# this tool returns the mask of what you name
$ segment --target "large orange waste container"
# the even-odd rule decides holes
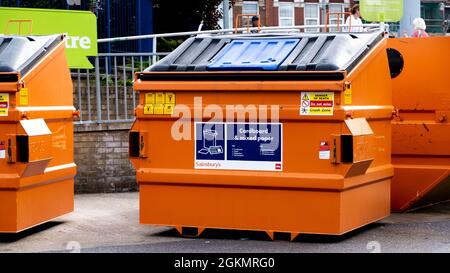
[[[76,168],[73,159],[73,117],[74,111],[72,95],[72,82],[64,51],[64,36],[60,35],[50,36],[0,36],[0,232],[18,232],[55,218],[73,210],[73,184]]]
[[[448,73],[450,61],[450,37],[431,37],[426,39],[412,38],[389,39],[388,44],[393,76],[392,82],[393,94],[393,103],[398,113],[392,124],[392,162],[395,168],[392,184],[392,210],[401,211],[450,199],[450,82]]]
[[[393,172],[390,156],[392,107],[391,86],[385,40],[382,32],[355,34],[305,34],[202,36],[190,38],[164,59],[142,72],[136,74],[134,89],[140,92],[139,105],[136,109],[136,120],[130,131],[130,158],[136,170],[140,191],[140,223],[177,227],[177,231],[200,233],[206,228],[253,230],[265,231],[273,238],[275,232],[287,232],[294,238],[298,233],[342,234],[390,215],[390,182]]]

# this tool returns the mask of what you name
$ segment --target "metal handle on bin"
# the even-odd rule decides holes
[[[147,150],[147,144],[146,146],[145,141],[147,138],[147,132],[131,131],[129,133],[129,156],[132,157],[137,157],[144,158],[148,157]]]
[[[13,158],[12,146],[12,142],[11,138],[8,138],[7,156],[7,162],[9,163],[13,163],[16,161]]]

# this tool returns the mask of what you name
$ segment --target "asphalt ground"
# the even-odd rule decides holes
[[[0,252],[71,252],[94,253],[248,253],[359,253],[380,252],[385,253],[408,252],[441,252],[450,253],[450,201],[406,213],[393,213],[390,217],[341,236],[301,235],[292,243],[285,238],[277,238],[274,242],[263,232],[215,230],[207,230],[198,238],[180,237],[174,228],[166,227],[139,225],[139,193],[116,193],[114,194],[75,195],[75,211],[52,221],[17,234],[0,234]]]

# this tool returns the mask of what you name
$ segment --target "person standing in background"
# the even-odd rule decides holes
[[[347,17],[346,21],[345,22],[346,27],[345,30],[349,32],[363,32],[364,30],[364,28],[362,26],[362,22],[360,13],[359,4],[356,4],[352,6],[351,11],[351,15]]]
[[[424,19],[420,18],[417,18],[413,20],[414,33],[413,31],[412,37],[429,37],[428,33],[424,30],[426,30],[426,25]]]
[[[255,28],[256,27],[260,26],[259,19],[259,17],[257,16],[253,16],[251,20],[252,26],[253,27]],[[249,32],[253,33],[258,33],[259,31],[258,29],[254,29]]]

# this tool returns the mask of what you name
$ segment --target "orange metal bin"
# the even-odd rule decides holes
[[[392,160],[395,175],[392,181],[392,210],[401,211],[450,199],[450,82],[448,72],[450,61],[450,37],[430,37],[425,39],[409,38],[389,39],[388,44],[395,76],[392,80],[393,98],[393,103],[398,112],[397,116],[392,123]]]
[[[390,214],[390,182],[393,172],[391,161],[391,122],[393,110],[391,98],[391,82],[386,51],[386,40],[381,32],[354,34],[306,34],[203,36],[191,38],[162,60],[145,71],[136,74],[134,89],[140,92],[139,105],[136,109],[136,120],[130,131],[130,158],[137,172],[137,178],[140,188],[140,223],[173,226],[182,234],[184,228],[196,228],[197,234],[208,228],[266,231],[273,239],[274,232],[289,232],[293,238],[300,233],[330,234],[339,235],[383,218]],[[269,131],[273,142],[279,144],[271,148],[263,145]]]
[[[0,36],[0,232],[13,233],[21,231],[73,211],[73,185],[76,168],[73,159],[73,116],[75,112],[72,95],[72,83],[64,51],[64,35],[54,35],[50,36]]]

